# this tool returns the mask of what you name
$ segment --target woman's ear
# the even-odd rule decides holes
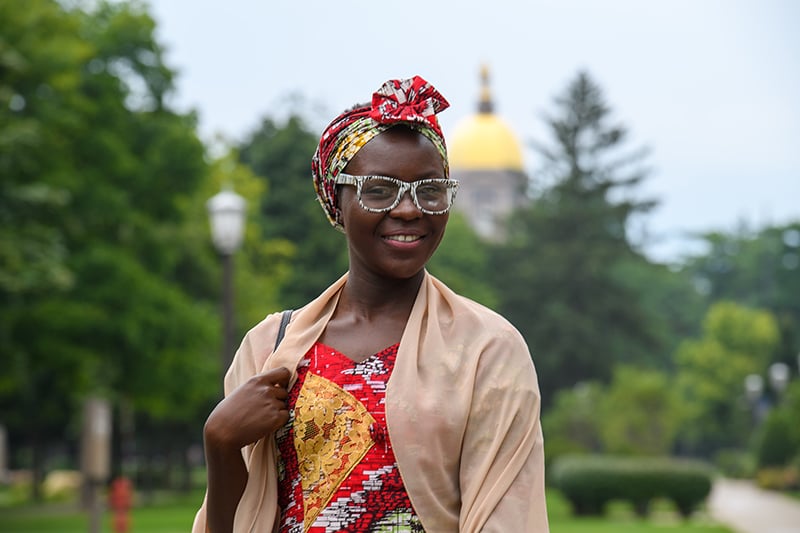
[[[340,204],[343,189],[343,185],[336,185],[335,188],[334,204],[335,212],[335,219],[340,222],[343,230],[344,228],[344,224],[343,217]]]
[[[335,211],[336,216],[336,220],[338,220],[341,226],[341,229],[344,230],[344,221],[342,213],[337,204]]]

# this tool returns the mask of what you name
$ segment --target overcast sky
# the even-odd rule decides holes
[[[641,193],[659,198],[661,204],[645,221],[654,243],[647,248],[654,259],[673,260],[692,248],[685,233],[734,229],[743,221],[754,227],[800,220],[800,0],[536,0],[360,2],[356,0],[272,2],[261,0],[149,0],[169,65],[179,72],[174,103],[182,110],[197,109],[204,139],[219,134],[236,141],[255,129],[263,116],[285,117],[296,93],[304,97],[299,108],[318,132],[340,110],[364,100],[387,79],[419,74],[433,83],[452,104],[440,117],[446,136],[459,122],[475,112],[479,89],[478,74],[481,63],[490,65],[496,112],[511,126],[525,147],[525,167],[532,173],[540,162],[528,145],[533,140],[548,141],[540,116],[553,110],[553,100],[582,68],[601,86],[615,117],[630,129],[631,148],[646,144],[652,151],[647,162],[654,168]]]

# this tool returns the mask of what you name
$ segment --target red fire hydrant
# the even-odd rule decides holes
[[[109,505],[113,512],[112,528],[115,533],[125,533],[129,530],[130,524],[129,513],[132,506],[133,496],[133,489],[131,481],[127,478],[121,475],[112,481],[109,494]]]

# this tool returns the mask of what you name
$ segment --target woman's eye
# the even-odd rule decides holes
[[[445,189],[442,185],[436,184],[425,184],[417,188],[417,193],[422,195],[435,196],[441,195]]]
[[[366,181],[362,187],[362,194],[373,196],[389,196],[396,195],[397,191],[397,186],[388,182],[374,181]]]

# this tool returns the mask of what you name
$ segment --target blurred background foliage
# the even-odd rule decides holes
[[[347,269],[345,237],[331,229],[318,207],[310,181],[309,163],[318,139],[299,110],[282,121],[268,116],[240,142],[214,150],[198,138],[196,116],[170,107],[176,71],[167,65],[147,7],[137,2],[66,2],[28,0],[23,10],[11,2],[0,2],[0,423],[8,429],[11,468],[32,470],[34,496],[47,470],[77,465],[81,404],[90,394],[108,397],[115,408],[115,471],[137,476],[140,483],[188,484],[188,472],[197,462],[203,420],[219,397],[221,267],[210,240],[205,202],[226,184],[248,199],[246,242],[235,258],[236,327],[239,336],[270,312],[302,306]],[[716,460],[730,472],[754,474],[756,467],[798,468],[800,454],[797,354],[800,349],[800,223],[697,235],[707,250],[667,265],[650,261],[629,229],[657,204],[657,198],[642,198],[637,188],[648,176],[647,150],[634,147],[589,73],[579,72],[555,101],[545,121],[550,138],[536,144],[544,162],[533,177],[529,204],[509,217],[507,240],[491,243],[481,240],[457,213],[429,269],[456,290],[500,311],[520,329],[531,347],[543,392],[543,419],[549,462],[566,452],[693,456]],[[747,400],[742,382],[749,373],[765,376],[773,363],[789,364],[793,377],[785,391],[764,390],[767,412]]]

